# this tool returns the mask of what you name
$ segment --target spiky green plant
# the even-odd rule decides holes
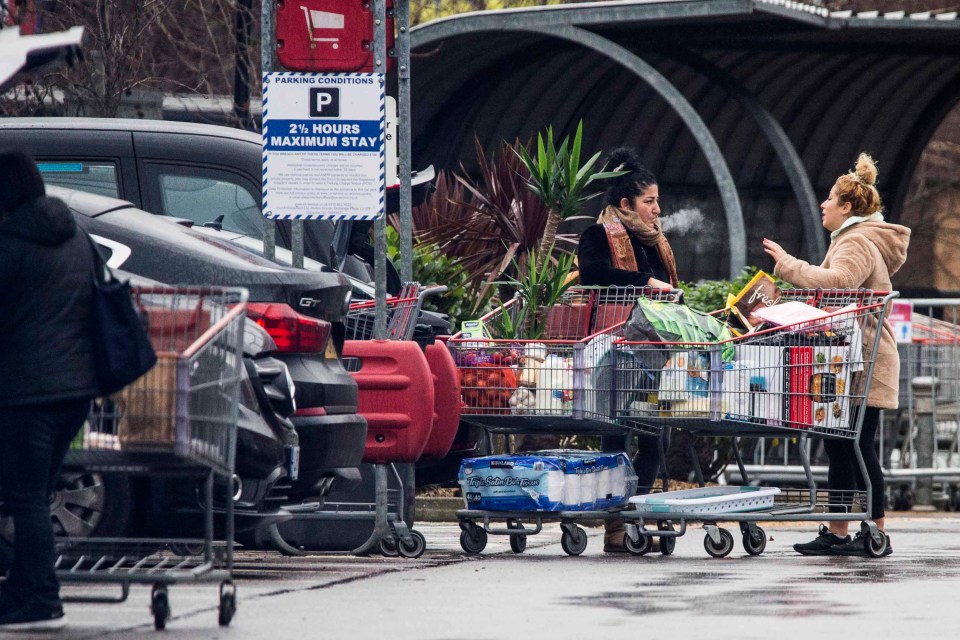
[[[583,196],[585,188],[596,181],[625,175],[623,171],[593,171],[601,153],[596,153],[581,165],[581,149],[583,133],[583,123],[581,119],[571,145],[570,138],[564,138],[559,147],[555,146],[552,125],[546,128],[546,141],[542,132],[537,135],[537,157],[533,158],[524,146],[519,147],[516,151],[530,175],[528,186],[546,205],[549,211],[540,244],[539,267],[549,257],[556,240],[556,234],[560,221],[579,212],[582,205],[590,196]]]

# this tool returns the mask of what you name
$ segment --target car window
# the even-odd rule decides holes
[[[44,180],[45,184],[64,187],[115,198],[120,198],[117,172],[115,163],[107,161],[50,161],[40,160],[37,164]]]
[[[224,230],[249,236],[262,237],[263,220],[257,200],[238,176],[229,172],[203,168],[189,168],[189,174],[184,172],[184,167],[166,167],[152,164],[150,172],[155,172],[159,190],[161,214],[188,219],[199,225],[215,221],[222,215],[221,225]]]

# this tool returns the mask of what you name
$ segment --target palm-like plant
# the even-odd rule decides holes
[[[523,300],[523,304],[514,317],[504,309],[495,319],[494,330],[496,337],[506,339],[522,337],[526,339],[537,340],[541,339],[545,330],[548,309],[559,303],[564,293],[574,284],[567,278],[573,266],[573,255],[569,253],[561,253],[554,264],[545,263],[543,268],[538,266],[541,262],[538,250],[534,247],[525,266],[514,263],[515,276],[507,276],[504,284],[510,285]],[[552,246],[547,249],[552,252]]]
[[[542,267],[556,241],[556,232],[560,221],[578,212],[583,202],[589,198],[583,196],[584,189],[594,181],[620,176],[626,172],[608,171],[593,172],[601,153],[597,153],[580,166],[583,125],[580,121],[571,145],[569,138],[564,138],[559,147],[555,147],[552,126],[546,129],[546,142],[542,133],[537,136],[537,157],[533,158],[525,147],[519,146],[516,151],[530,176],[528,183],[529,189],[543,201],[549,210],[540,242],[539,260]]]

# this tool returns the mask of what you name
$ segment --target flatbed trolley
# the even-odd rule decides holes
[[[151,609],[156,629],[164,629],[171,614],[167,587],[178,582],[219,582],[219,625],[228,626],[236,609],[236,592],[232,581],[234,529],[232,492],[242,360],[242,341],[248,292],[241,288],[135,287],[131,295],[144,320],[159,362],[147,374],[113,396],[96,400],[88,420],[67,453],[63,468],[197,479],[202,512],[204,537],[200,539],[57,538],[57,576],[64,583],[119,583],[122,592],[113,598],[69,593],[66,601],[119,603],[127,599],[131,584],[152,584]],[[214,541],[214,510],[224,512],[223,541]],[[215,478],[224,491],[219,503],[215,492]]]
[[[376,549],[386,557],[418,558],[426,550],[426,540],[421,533],[407,526],[402,516],[405,512],[405,485],[413,486],[413,478],[404,478],[393,463],[384,464],[374,463],[375,498],[373,503],[328,503],[313,502],[283,506],[296,519],[310,521],[374,521],[374,528],[368,540],[351,552],[356,555],[364,555]],[[424,301],[428,297],[441,294],[448,289],[444,285],[425,286],[415,283],[405,283],[398,294],[386,300],[385,336],[387,340],[412,341]],[[346,340],[373,340],[375,333],[375,301],[359,301],[351,304],[344,322]],[[283,536],[277,523],[269,525],[268,534],[273,547],[285,555],[307,555],[308,553],[288,543]],[[343,363],[348,370],[357,371],[351,368],[353,359],[346,357]],[[388,474],[392,476],[398,488],[390,490]]]
[[[658,404],[652,408],[632,402],[635,391],[619,401],[625,419],[688,430],[696,436],[733,437],[733,450],[745,485],[750,484],[735,439],[739,437],[797,437],[807,484],[807,489],[762,491],[757,487],[706,488],[631,498],[637,509],[624,511],[627,550],[636,555],[648,553],[656,536],[663,543],[685,534],[689,522],[701,522],[706,532],[704,546],[709,556],[724,557],[734,549],[734,535],[717,525],[721,522],[738,522],[745,551],[752,556],[763,553],[767,538],[758,521],[803,521],[860,520],[867,554],[879,558],[890,542],[872,520],[871,501],[873,490],[858,446],[854,448],[863,480],[863,490],[818,491],[810,468],[809,437],[836,438],[858,441],[880,338],[879,329],[897,292],[798,289],[783,291],[782,301],[802,301],[825,312],[822,317],[758,332],[719,343],[642,343],[621,341],[614,347],[630,354],[613,360],[632,362],[635,369],[643,369],[646,362],[662,362],[666,350],[670,359],[659,370]],[[695,378],[708,381],[706,387],[691,388],[685,381]]]
[[[483,430],[489,438],[493,434],[552,434],[661,436],[662,426],[630,420],[618,403],[623,397],[619,388],[634,386],[628,378],[633,373],[623,367],[617,374],[615,343],[639,296],[656,301],[677,302],[682,292],[644,287],[574,287],[566,291],[557,304],[535,317],[526,300],[518,295],[481,319],[483,337],[466,337],[460,332],[447,341],[457,363],[464,402],[460,419]],[[561,546],[568,555],[579,555],[586,549],[587,535],[578,522],[622,519],[620,509],[597,511],[501,511],[465,509],[456,511],[461,530],[460,542],[464,553],[481,554],[490,535],[509,535],[511,549],[516,553],[524,552],[528,536],[540,533],[545,522],[559,522],[562,530]],[[537,336],[504,339],[495,337],[512,328],[521,336]]]

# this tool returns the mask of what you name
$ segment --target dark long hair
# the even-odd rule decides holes
[[[657,183],[657,178],[653,173],[642,165],[638,156],[632,148],[620,147],[611,152],[606,162],[606,171],[629,171],[621,177],[610,179],[604,199],[606,205],[619,206],[622,199],[626,198],[632,202],[634,198],[642,194],[646,188]]]
[[[35,162],[30,155],[19,151],[2,151],[0,155],[0,219],[5,217],[29,201],[45,196],[45,189],[43,181]]]

